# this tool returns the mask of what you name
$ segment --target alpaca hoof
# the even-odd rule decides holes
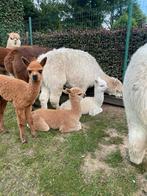
[[[27,142],[27,141],[24,137],[22,140],[21,138],[22,144],[28,143]]]
[[[36,138],[37,136],[36,132],[33,132],[32,135],[33,138]]]

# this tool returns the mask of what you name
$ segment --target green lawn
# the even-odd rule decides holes
[[[5,116],[5,123],[7,132],[1,133],[0,138],[0,195],[6,196],[9,195],[27,195],[31,196],[35,195],[56,196],[107,196],[114,195],[119,196],[134,195],[138,196],[147,194],[147,162],[145,159],[144,163],[139,166],[135,166],[128,161],[127,148],[127,128],[124,110],[125,109],[106,105],[104,105],[104,112],[94,117],[86,115],[81,118],[84,129],[78,132],[67,134],[62,134],[58,131],[52,130],[48,132],[38,132],[38,137],[34,139],[31,137],[30,130],[26,127],[26,132],[28,140],[28,144],[21,144],[14,110],[11,104],[8,104]]]

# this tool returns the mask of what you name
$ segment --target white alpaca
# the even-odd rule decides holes
[[[19,47],[21,46],[20,35],[17,33],[12,32],[8,34],[9,36],[8,41],[7,39],[7,44],[6,48],[10,48]]]
[[[136,51],[133,55],[130,62],[125,75],[124,81],[123,94],[125,109],[127,117],[128,126],[129,132],[129,153],[131,162],[133,162],[137,164],[141,163],[144,157],[147,145],[147,44],[145,44]]]
[[[71,87],[75,86],[80,87],[85,93],[87,89],[87,88],[94,85],[94,83],[95,79],[99,76],[100,77],[107,82],[108,88],[108,93],[113,95],[120,96],[122,92],[122,84],[119,80],[109,76],[103,72],[103,71],[97,62],[95,58],[88,53],[80,50],[65,48],[61,48],[59,49],[55,49],[44,54],[37,58],[40,60],[44,58],[45,57],[47,57],[47,62],[44,68],[43,73],[43,83],[42,85],[40,97],[41,105],[43,108],[47,108],[47,103],[49,98],[52,105],[53,106],[57,108],[59,107],[59,100],[62,93],[63,86],[66,85],[67,87]]]
[[[104,99],[104,92],[107,88],[107,83],[103,80],[99,78],[96,81],[95,79],[94,88],[94,97],[88,97],[82,98],[81,103],[80,101],[81,109],[82,114],[88,114],[92,116],[94,116],[102,112],[103,111],[101,107],[103,103]],[[67,101],[63,103],[60,107],[62,109],[70,109],[71,107],[71,105],[70,100],[67,100]]]

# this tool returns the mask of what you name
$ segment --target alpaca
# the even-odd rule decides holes
[[[98,78],[99,79],[95,80],[94,87],[94,97],[88,97],[82,98],[80,103],[81,107],[81,113],[84,114],[88,114],[92,116],[94,116],[102,112],[103,111],[101,107],[103,103],[104,99],[104,92],[107,88],[107,83],[105,81],[98,77]],[[63,109],[70,109],[71,107],[70,100],[67,100],[67,101],[61,104],[60,108]]]
[[[9,36],[8,41],[7,39],[7,44],[6,48],[10,48],[19,47],[21,46],[20,35],[18,33],[12,32],[8,34]]]
[[[144,158],[147,146],[147,85],[146,81],[147,75],[147,44],[145,44],[136,51],[132,56],[124,77],[123,96],[124,104],[126,113],[129,132],[128,135],[129,144],[128,145],[129,151],[130,161],[136,164],[138,164],[142,163],[143,159]]]
[[[42,59],[40,63],[35,60],[31,62],[29,62],[26,58],[22,57],[22,60],[27,67],[27,69],[30,79],[28,84],[24,81],[7,76],[1,75],[0,76],[0,131],[3,131],[4,129],[3,116],[7,101],[11,101],[13,104],[16,112],[18,125],[19,126],[20,136],[22,143],[26,143],[26,140],[24,132],[24,127],[26,120],[31,128],[31,132],[34,137],[35,133],[35,130],[33,126],[31,111],[32,104],[36,101],[35,100],[39,93],[41,84],[42,76],[42,71],[43,67],[46,62],[46,58]]]
[[[83,95],[83,91],[80,88],[76,87],[72,87],[74,88],[64,90],[64,93],[69,94],[69,98],[71,102],[71,108],[70,110],[58,109],[39,109],[35,111],[32,112],[33,121],[35,129],[38,130],[48,131],[50,128],[57,129],[63,133],[71,132],[73,131],[77,131],[81,129],[81,125],[80,121],[81,113],[80,101]]]
[[[0,74],[7,74],[7,72],[4,65],[4,59],[8,54],[11,50],[12,49],[0,47]]]
[[[41,107],[46,108],[47,108],[47,104],[49,97],[51,103],[53,107],[57,108],[59,107],[59,103],[60,97],[62,93],[63,86],[70,87],[76,86],[81,88],[85,93],[87,89],[87,88],[93,86],[95,80],[98,76],[107,82],[108,88],[108,93],[113,95],[118,96],[122,95],[122,84],[119,80],[109,76],[103,72],[103,71],[99,65],[96,61],[96,59],[88,53],[83,51],[74,49],[66,48],[61,48],[59,49],[55,49],[44,54],[38,57],[39,61],[40,60],[45,57],[47,57],[47,61],[43,71],[43,83],[41,89],[41,93],[39,98],[41,103]]]
[[[16,48],[10,51],[8,55],[5,57],[4,62],[5,68],[8,73],[19,79],[21,79],[27,82],[29,81],[29,78],[26,67],[23,63],[22,59],[22,56],[26,58],[30,61],[37,57],[41,54],[46,52],[50,49],[36,46],[21,46],[23,47]]]

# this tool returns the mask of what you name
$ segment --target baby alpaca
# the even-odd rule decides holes
[[[131,58],[131,59],[125,74],[123,92],[123,97],[125,108],[126,113],[129,132],[128,137],[129,135],[129,151],[130,161],[136,164],[138,164],[142,163],[143,159],[144,158],[147,146],[147,44],[145,44],[136,51]]]
[[[107,83],[103,80],[101,78],[97,78],[99,79],[95,80],[94,87],[94,97],[88,97],[82,98],[81,103],[80,101],[81,109],[82,114],[88,114],[92,116],[94,116],[102,112],[102,108],[101,107],[103,103],[104,99],[104,92],[107,88]],[[70,109],[71,107],[70,100],[67,100],[67,101],[63,103],[60,107],[62,109]]]
[[[76,87],[73,88],[64,90],[64,93],[69,94],[69,98],[71,102],[71,108],[70,110],[58,109],[39,109],[35,111],[32,112],[33,121],[34,127],[36,130],[48,131],[50,128],[57,129],[58,129],[62,132],[60,133],[65,133],[75,131],[77,131],[81,129],[81,124],[79,120],[80,120],[81,114],[80,100],[81,100],[83,93],[83,92],[80,88]]]
[[[12,32],[8,34],[9,36],[8,41],[7,39],[7,44],[6,48],[10,48],[19,47],[21,46],[20,35],[18,33]]]
[[[26,139],[24,133],[24,127],[26,120],[31,128],[31,132],[34,137],[35,133],[35,130],[33,126],[33,124],[31,112],[32,105],[35,101],[35,100],[39,93],[41,84],[42,76],[42,70],[44,65],[46,61],[46,58],[42,59],[40,63],[35,60],[30,63],[28,60],[23,57],[22,58],[23,63],[27,66],[27,70],[30,78],[29,83],[27,83],[24,81],[7,76],[1,75],[0,76],[0,131],[3,131],[4,129],[3,117],[4,111],[6,107],[7,101],[11,101],[14,105],[17,117],[18,127],[19,125],[20,137],[22,143],[26,143]]]

